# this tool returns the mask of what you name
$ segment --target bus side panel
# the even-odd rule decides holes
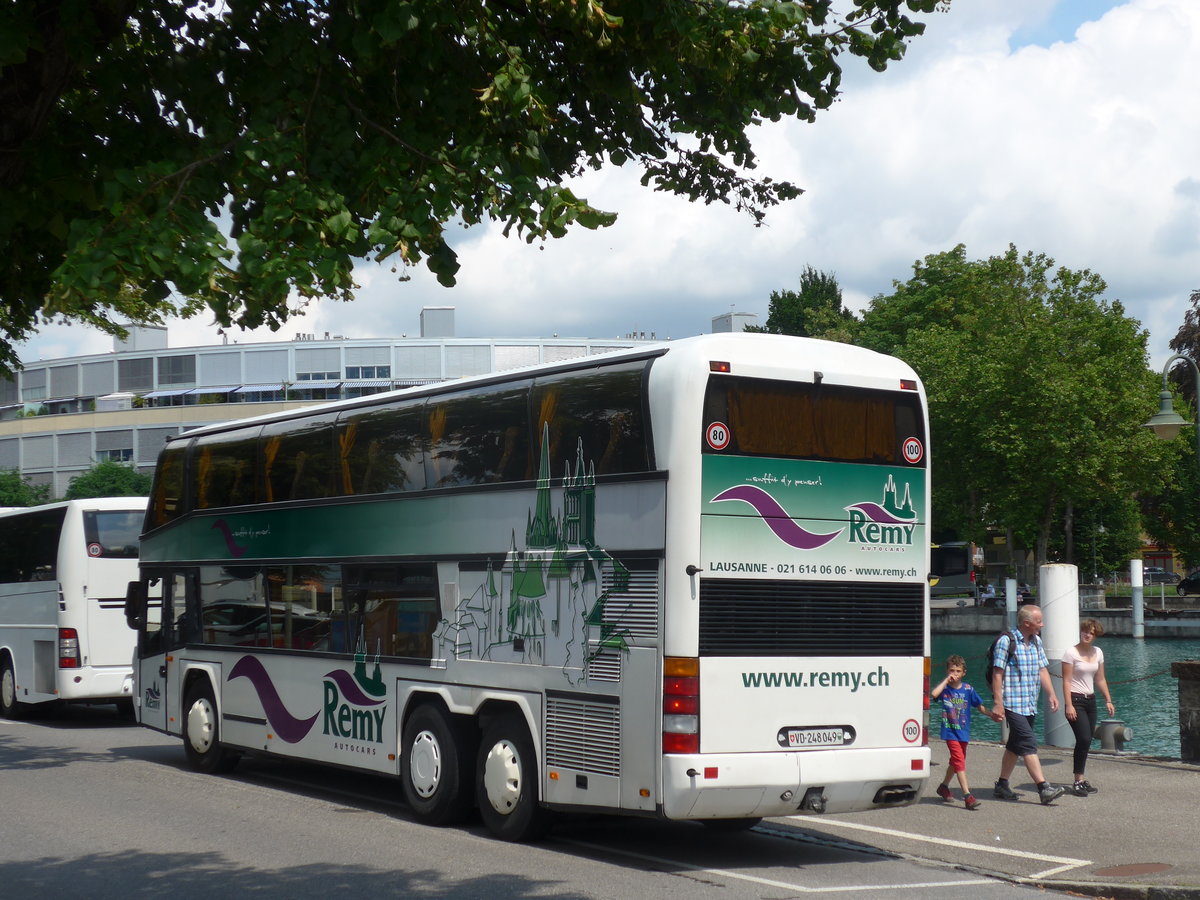
[[[58,698],[55,680],[57,657],[57,611],[58,595],[57,582],[29,582],[0,585],[0,648],[7,650],[12,657],[19,701],[25,703],[47,702]]]
[[[385,676],[380,662],[361,655],[343,660],[326,657],[245,652],[217,648],[189,649],[178,668],[182,675],[173,689],[182,692],[192,670],[204,670],[204,677],[214,677],[224,743],[249,749],[389,773],[395,773],[398,736],[395,709],[395,678]]]

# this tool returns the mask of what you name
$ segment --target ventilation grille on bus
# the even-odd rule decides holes
[[[588,648],[589,655],[586,668],[586,674],[588,682],[599,681],[618,683],[621,679],[623,652],[613,648],[603,648],[595,641],[590,641]]]
[[[546,764],[602,775],[618,776],[620,772],[620,704],[581,700],[548,694],[546,724]]]
[[[700,585],[700,623],[699,646],[701,656],[922,656],[924,649],[924,585],[916,584],[845,582],[702,579]]]
[[[635,569],[628,572],[627,581],[618,591],[614,583],[614,574],[609,566],[605,568],[601,587],[608,595],[602,608],[602,621],[631,642],[645,641],[656,642],[658,636],[659,582],[657,569]]]

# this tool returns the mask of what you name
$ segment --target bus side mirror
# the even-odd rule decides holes
[[[125,616],[128,627],[135,630],[140,629],[145,622],[146,616],[146,605],[147,595],[145,582],[139,581],[132,581],[128,583],[125,606]]]

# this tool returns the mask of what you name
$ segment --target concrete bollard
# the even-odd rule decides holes
[[[1180,745],[1181,757],[1184,761],[1195,762],[1200,761],[1200,660],[1190,660],[1171,663],[1171,673],[1178,681]]]
[[[1125,743],[1133,740],[1133,731],[1118,719],[1105,719],[1098,722],[1094,737],[1100,740],[1102,750],[1123,752]]]
[[[1065,650],[1079,641],[1079,596],[1077,567],[1069,564],[1048,564],[1039,568],[1039,601],[1042,608],[1044,625],[1041,637],[1048,664],[1053,689],[1059,700],[1059,709],[1051,713],[1047,701],[1044,731],[1046,744],[1059,747],[1073,747],[1075,743],[1074,733],[1065,715],[1064,688],[1062,681],[1062,658]]]

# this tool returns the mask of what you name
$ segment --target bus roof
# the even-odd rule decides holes
[[[379,393],[363,397],[317,403],[298,408],[197,427],[167,438],[167,443],[230,430],[358,408],[368,408],[399,399],[447,394],[477,387],[643,359],[665,357],[681,367],[720,359],[726,354],[739,360],[738,374],[754,377],[777,377],[782,370],[809,369],[821,373],[825,383],[870,387],[892,386],[902,379],[918,380],[914,369],[899,359],[854,345],[796,336],[740,332],[701,335],[672,341],[655,342],[551,363],[544,363]]]
[[[144,510],[148,502],[148,497],[121,496],[123,497],[93,498],[88,498],[69,500],[29,507],[12,507],[0,508],[0,518],[12,517],[47,510],[65,508],[78,508],[92,510]]]

